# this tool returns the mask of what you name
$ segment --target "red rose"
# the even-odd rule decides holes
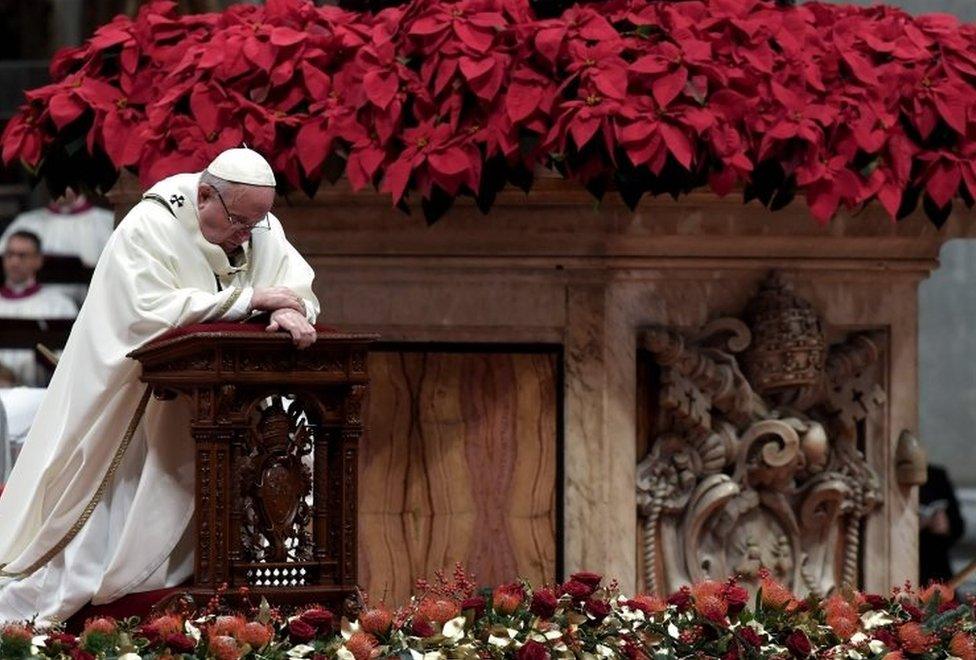
[[[871,609],[876,610],[885,608],[886,604],[885,600],[882,596],[875,594],[865,594],[864,598],[866,602]]]
[[[316,628],[312,625],[301,618],[293,620],[289,624],[289,634],[296,642],[307,642],[313,639],[316,634]]]
[[[876,629],[873,635],[874,639],[882,642],[888,649],[898,649],[899,643],[896,635],[890,631],[885,629]]]
[[[739,635],[741,639],[751,646],[757,649],[762,646],[762,640],[758,634],[754,629],[748,626],[744,626],[739,630]]]
[[[903,602],[902,607],[909,615],[913,621],[920,622],[924,619],[924,614],[922,610],[913,604],[907,602]]]
[[[312,626],[321,632],[331,631],[334,619],[332,612],[323,608],[314,608],[304,612],[300,616],[300,620]]]
[[[460,606],[461,611],[472,610],[475,618],[481,617],[486,607],[486,599],[480,596],[475,596],[465,599]]]
[[[423,638],[431,637],[436,633],[431,623],[427,619],[415,617],[411,625],[411,631],[415,636]]]
[[[72,649],[71,656],[72,660],[96,660],[96,657],[90,653],[79,648]]]
[[[692,598],[690,588],[684,587],[678,591],[670,595],[667,600],[668,604],[676,607],[680,612],[684,612],[691,606]]]
[[[537,589],[533,594],[530,606],[530,611],[537,616],[547,619],[551,618],[555,613],[558,601],[554,593],[548,589]]]
[[[563,593],[567,594],[575,601],[581,602],[584,601],[591,596],[594,591],[595,590],[583,583],[576,580],[570,580],[562,586]]]
[[[725,600],[728,606],[728,616],[735,617],[743,610],[747,603],[749,598],[748,591],[743,587],[736,585],[730,585],[725,592]]]
[[[597,622],[601,622],[611,612],[610,604],[602,600],[592,599],[586,600],[585,608],[586,612],[594,617]]]
[[[171,651],[179,653],[191,653],[195,650],[197,643],[193,638],[181,633],[171,633],[164,638],[164,643]]]
[[[602,575],[591,572],[578,572],[571,575],[570,579],[580,582],[590,587],[594,590],[596,590],[603,578]]]
[[[62,648],[69,649],[73,648],[77,645],[78,641],[77,637],[68,633],[60,632],[51,632],[48,639],[48,644],[54,643],[61,646]]]
[[[726,653],[722,655],[722,660],[739,660],[741,657],[741,653],[738,645],[733,641],[730,646]]]
[[[785,644],[795,658],[806,658],[812,653],[812,647],[810,641],[805,633],[801,630],[797,629],[792,632],[787,638]]]
[[[535,641],[528,641],[517,651],[517,660],[548,660],[550,656],[548,649],[540,643]]]

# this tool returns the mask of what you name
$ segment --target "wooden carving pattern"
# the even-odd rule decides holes
[[[823,324],[809,303],[797,297],[779,277],[769,279],[744,314],[754,327],[736,319],[720,319],[692,336],[659,327],[642,334],[641,345],[660,366],[659,415],[651,448],[638,466],[638,508],[643,520],[643,565],[646,588],[666,593],[690,582],[739,574],[753,586],[762,566],[799,594],[823,594],[839,584],[857,584],[861,523],[880,502],[878,480],[858,449],[859,422],[879,408],[885,399],[874,367],[882,357],[883,337],[859,333],[828,350]]]
[[[401,603],[408,598],[415,579],[463,562],[482,584],[501,583],[519,574],[537,583],[556,579],[557,418],[558,354],[416,352],[369,354],[369,371],[373,378],[366,406],[369,427],[363,441],[359,498],[360,573],[362,585],[372,598]]]
[[[286,336],[257,332],[203,332],[153,343],[130,354],[143,363],[143,378],[155,391],[186,395],[192,407],[191,433],[196,445],[196,511],[197,531],[196,568],[193,583],[186,591],[202,605],[223,582],[231,594],[246,585],[255,598],[264,597],[274,604],[323,603],[340,610],[356,589],[357,563],[358,444],[363,426],[362,404],[368,383],[365,369],[352,373],[350,353],[365,355],[370,336],[319,334],[319,340],[310,348],[298,352]]]
[[[250,434],[250,440],[240,461],[238,471],[243,485],[243,518],[241,527],[243,558],[251,562],[307,561],[312,557],[311,510],[307,499],[311,496],[311,472],[302,460],[311,454],[314,441],[312,429],[305,418],[307,412],[298,400],[287,400],[276,394],[260,412],[258,421]]]

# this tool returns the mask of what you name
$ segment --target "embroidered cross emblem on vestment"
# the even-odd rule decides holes
[[[185,202],[185,197],[182,195],[177,195],[175,194],[170,197],[169,201],[171,204],[175,204],[179,207],[183,206]]]

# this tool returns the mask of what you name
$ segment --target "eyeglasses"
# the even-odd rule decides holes
[[[225,212],[229,223],[234,226],[243,229],[248,229],[249,231],[260,230],[270,230],[270,223],[268,215],[251,224],[244,219],[230,213],[218,189],[211,186],[218,198]]]

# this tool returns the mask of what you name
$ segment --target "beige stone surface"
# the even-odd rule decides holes
[[[917,430],[917,285],[935,267],[939,246],[950,237],[971,235],[972,217],[957,213],[940,232],[920,214],[894,224],[875,206],[820,227],[799,202],[774,214],[734,196],[722,200],[704,192],[680,199],[645,200],[634,213],[614,199],[596,205],[588,194],[558,180],[544,180],[534,193],[505,192],[487,217],[463,200],[439,223],[428,228],[417,209],[411,217],[391,208],[388,198],[370,193],[352,194],[343,185],[321,191],[313,201],[297,195],[279,201],[276,210],[293,242],[317,269],[316,289],[324,304],[323,321],[351,330],[377,332],[387,341],[432,342],[557,343],[564,346],[564,557],[566,574],[581,568],[619,577],[625,592],[637,585],[635,482],[636,450],[636,336],[645,326],[696,327],[716,317],[738,314],[769,270],[778,269],[822,312],[828,325],[847,331],[870,329],[886,331],[890,342],[885,358],[887,407],[876,436],[885,440],[865,449],[870,465],[885,480],[886,504],[867,521],[863,574],[866,587],[881,590],[916,575],[916,492],[898,487],[893,477],[894,446],[902,429]],[[133,196],[121,193],[120,207]]]

